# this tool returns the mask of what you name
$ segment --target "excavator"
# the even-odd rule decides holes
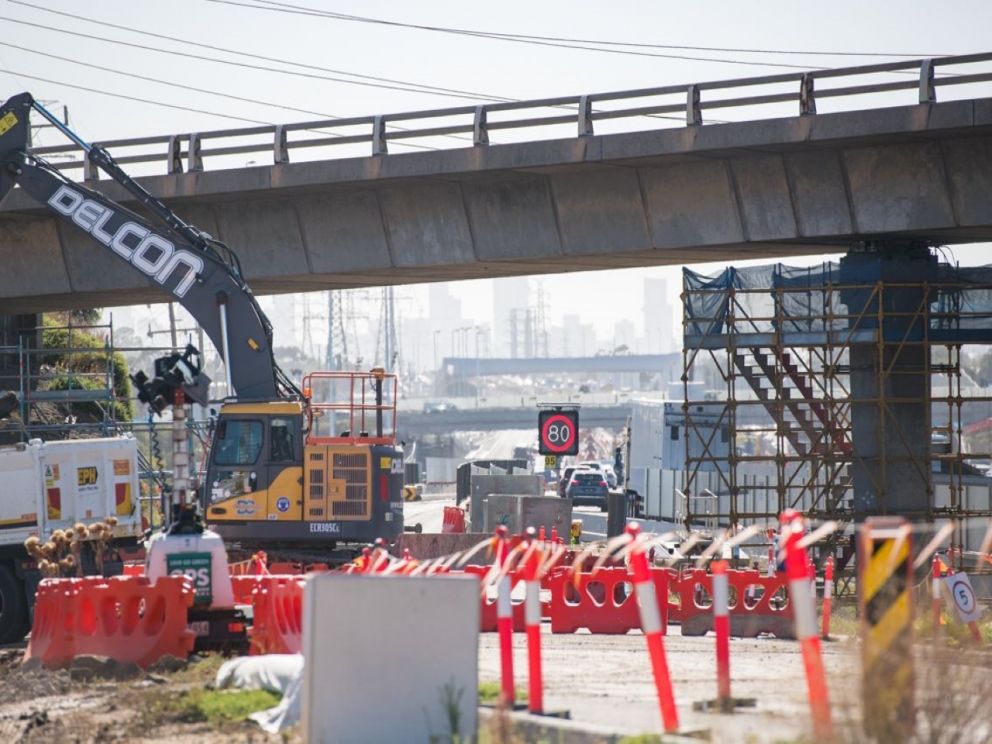
[[[180,303],[204,330],[224,361],[228,396],[221,400],[202,483],[195,491],[178,472],[189,463],[176,461],[172,520],[193,509],[230,545],[248,551],[263,550],[290,560],[347,558],[359,546],[380,538],[392,544],[403,531],[403,452],[395,440],[397,377],[378,368],[367,372],[312,372],[297,385],[278,367],[273,354],[272,327],[246,282],[237,255],[220,240],[186,222],[124,172],[103,146],[85,142],[26,92],[8,99],[0,109],[0,204],[16,184],[68,228],[82,232]],[[30,113],[39,114],[83,150],[87,159],[133,196],[143,213],[124,207],[87,185],[73,182],[30,150]],[[191,348],[157,359],[153,376],[134,374],[139,399],[158,414],[170,406],[182,409],[187,400],[210,404],[209,379],[201,370],[199,349]]]

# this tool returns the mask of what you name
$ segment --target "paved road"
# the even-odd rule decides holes
[[[739,710],[734,716],[692,712],[691,702],[712,699],[716,694],[714,637],[682,637],[677,627],[670,628],[665,646],[682,727],[712,729],[712,741],[736,744],[812,739],[801,652],[797,642],[771,638],[731,640],[732,695],[757,699],[757,708]],[[546,710],[569,709],[573,720],[621,734],[661,733],[661,724],[644,637],[637,632],[622,636],[580,634],[552,635],[545,624],[542,642]],[[824,659],[836,720],[844,722],[845,709],[852,706],[858,685],[850,683],[857,666],[857,647],[851,642],[824,644]],[[499,681],[498,637],[494,632],[480,634],[479,675],[481,681]],[[517,686],[526,690],[527,658],[525,636],[514,634],[514,664]]]
[[[425,497],[423,501],[404,503],[404,523],[408,528],[417,523],[421,523],[423,532],[441,532],[443,516],[443,506],[454,506],[454,497],[450,494],[439,494]],[[594,541],[606,538],[606,514],[593,507],[574,507],[573,512],[573,519],[581,519],[583,523],[583,541]],[[652,534],[659,534],[677,529],[677,524],[648,520],[638,520],[643,531]]]
[[[606,538],[607,514],[594,507],[573,507],[573,519],[581,519],[583,523],[583,537],[590,540],[598,540]],[[678,525],[667,522],[662,522],[646,519],[637,520],[643,532],[654,534],[660,534],[678,529]]]

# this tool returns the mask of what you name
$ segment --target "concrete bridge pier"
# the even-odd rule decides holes
[[[881,241],[858,244],[840,261],[841,298],[846,304],[851,329],[877,331],[874,342],[850,344],[849,353],[853,456],[851,475],[853,480],[853,505],[857,521],[876,514],[902,515],[916,522],[928,518],[933,501],[933,487],[930,469],[931,433],[931,383],[927,337],[930,304],[935,298],[927,296],[926,283],[937,280],[937,259],[925,244],[914,242]]]

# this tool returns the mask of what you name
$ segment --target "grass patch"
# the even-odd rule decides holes
[[[619,740],[619,744],[660,744],[662,740],[661,736],[657,734],[640,734],[636,735],[624,736]]]
[[[264,690],[193,690],[180,695],[175,701],[175,709],[182,720],[189,722],[206,722],[214,726],[226,723],[245,721],[250,714],[277,705],[281,699],[280,695]]]
[[[478,695],[478,700],[480,704],[488,704],[493,705],[498,702],[501,694],[501,685],[497,682],[483,682],[479,684]],[[525,702],[527,699],[527,692],[518,686],[515,690],[515,697],[517,702]]]

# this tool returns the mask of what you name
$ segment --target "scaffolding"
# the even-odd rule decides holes
[[[725,527],[756,523],[774,526],[783,509],[798,509],[814,520],[857,521],[871,515],[897,512],[917,521],[964,520],[955,538],[959,547],[968,542],[969,519],[992,517],[992,480],[985,476],[992,454],[969,447],[964,433],[992,420],[992,396],[971,382],[962,368],[962,346],[992,343],[992,268],[959,268],[931,261],[926,281],[852,280],[853,271],[836,262],[801,270],[779,264],[745,269],[729,268],[714,277],[683,271],[684,342],[683,362],[686,468],[683,474],[687,525],[704,517],[691,512],[692,496],[712,491],[705,517]],[[900,498],[895,483],[926,492],[925,506],[910,513],[892,505]],[[707,366],[718,389],[705,391],[694,381]],[[855,494],[855,474],[871,487]],[[973,526],[980,542],[986,522]],[[867,388],[877,394],[857,394]]]

